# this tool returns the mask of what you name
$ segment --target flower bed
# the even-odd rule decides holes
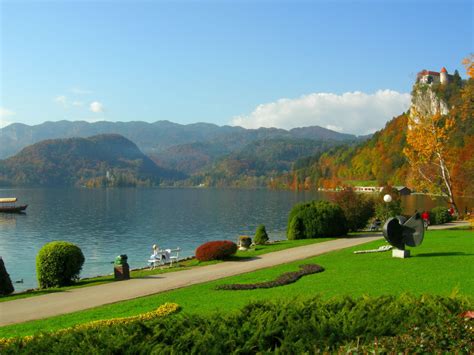
[[[264,288],[270,288],[287,285],[295,282],[303,276],[321,272],[325,270],[322,266],[315,264],[306,264],[304,265],[300,265],[301,270],[293,272],[288,272],[281,275],[276,279],[271,281],[264,282],[252,284],[235,284],[221,285],[216,287],[216,289],[223,290],[250,290]]]

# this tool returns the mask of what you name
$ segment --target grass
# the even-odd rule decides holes
[[[449,296],[455,294],[471,297],[474,295],[474,237],[472,231],[455,230],[427,231],[423,244],[411,250],[413,256],[408,259],[393,259],[390,253],[353,254],[354,250],[377,248],[385,242],[379,241],[330,253],[300,261],[194,286],[69,314],[0,328],[0,337],[7,337],[29,335],[40,331],[51,331],[94,320],[130,316],[153,310],[165,302],[174,302],[182,306],[183,312],[202,314],[237,310],[252,301],[262,300],[293,299],[311,297],[319,294],[327,298],[339,295],[363,296],[396,295],[408,292],[415,295],[428,294]],[[326,268],[324,272],[303,277],[295,283],[280,287],[247,291],[227,291],[214,289],[218,285],[233,283],[252,283],[272,280],[284,272],[297,271],[299,264],[316,263]]]
[[[286,240],[264,245],[258,245],[247,251],[239,251],[229,260],[242,260],[251,258],[268,253],[287,249],[312,244],[319,243],[333,239],[335,238],[318,238],[320,239],[296,240],[291,241]],[[65,287],[53,288],[40,290],[40,289],[17,293],[6,296],[0,296],[0,302],[4,302],[13,300],[38,296],[51,293],[64,292],[74,288],[94,286],[115,281],[113,275],[108,275],[91,278],[82,279],[73,285]],[[203,266],[218,263],[223,261],[218,261],[200,262],[196,259],[181,261],[178,266],[172,268],[168,267],[158,268],[151,270],[150,268],[135,270],[130,270],[131,278],[142,278],[147,276],[160,274],[190,269],[190,268]]]

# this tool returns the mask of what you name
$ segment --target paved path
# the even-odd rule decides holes
[[[336,250],[362,244],[382,238],[381,233],[353,238],[342,238],[330,241],[268,253],[246,261],[232,261],[168,273],[155,275],[143,278],[73,289],[66,291],[4,302],[0,302],[0,326],[55,316],[108,304],[140,297],[232,276],[299,260]]]
[[[362,244],[382,238],[381,233],[351,238],[342,238],[326,242],[303,246],[270,253],[245,261],[227,262],[179,271],[119,282],[114,282],[96,286],[72,289],[67,291],[4,302],[0,302],[0,326],[55,316],[140,297],[219,279],[308,258],[332,251]],[[450,223],[449,225],[432,227],[429,229],[442,229],[465,225],[469,223]]]

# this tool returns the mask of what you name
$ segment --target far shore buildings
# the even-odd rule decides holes
[[[369,186],[355,186],[353,191],[360,192],[366,192],[370,193],[375,192],[379,192],[381,191],[383,187]],[[405,186],[393,186],[402,196],[409,195],[412,193],[411,189]]]

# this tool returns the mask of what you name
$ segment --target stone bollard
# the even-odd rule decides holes
[[[116,257],[114,264],[114,279],[117,281],[130,279],[130,275],[129,266],[127,262],[127,258],[128,259],[127,255],[120,255]]]

